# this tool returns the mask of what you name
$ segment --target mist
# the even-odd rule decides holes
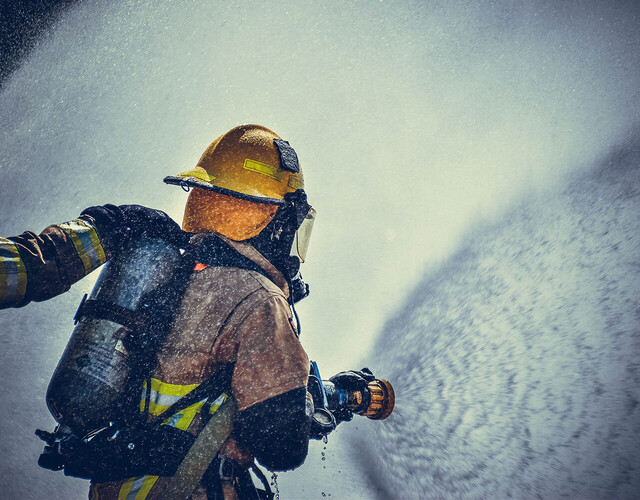
[[[495,221],[525,198],[565,184],[575,170],[583,170],[627,137],[638,122],[640,75],[639,7],[633,2],[399,2],[296,2],[83,1],[67,9],[4,83],[0,96],[2,123],[0,165],[0,235],[10,236],[74,218],[88,205],[137,203],[164,210],[180,222],[186,194],[160,180],[193,166],[206,146],[220,134],[240,123],[260,123],[276,131],[298,151],[310,201],[319,212],[308,258],[302,271],[313,292],[298,308],[302,321],[302,344],[326,377],[342,369],[359,368],[390,316],[400,309],[426,269],[447,261],[471,227]],[[44,402],[45,388],[71,331],[73,315],[83,293],[91,289],[93,274],[57,299],[0,314],[5,343],[2,359],[3,398],[13,417],[3,423],[2,489],[12,498],[48,498],[50,486],[70,497],[85,495],[87,484],[38,469],[35,463],[42,446],[32,434],[34,428],[53,425]],[[308,463],[309,473],[343,483],[337,472]],[[288,474],[294,488],[303,488],[302,469]],[[333,441],[336,451],[349,431],[345,424]],[[358,489],[340,498],[366,498],[369,493]],[[334,464],[351,459],[337,450]],[[321,492],[306,490],[305,497],[318,498]]]

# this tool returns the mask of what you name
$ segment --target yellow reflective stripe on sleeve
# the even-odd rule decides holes
[[[81,259],[86,275],[106,262],[106,256],[98,235],[94,227],[89,223],[81,219],[74,220],[56,225],[65,232],[71,240],[77,253]]]
[[[149,412],[153,415],[159,415],[168,409],[171,405],[164,405],[158,404],[152,400],[149,404]],[[199,412],[205,401],[203,400],[199,402],[192,405],[181,411],[176,413],[175,415],[179,415],[188,411]],[[143,399],[140,405],[140,411],[144,411],[144,406],[145,400]],[[177,401],[181,398],[177,398],[176,402]]]
[[[151,385],[149,407],[149,412],[153,415],[158,415],[164,412],[172,405],[188,394],[201,384],[196,384],[180,385],[165,383],[157,379],[151,378]],[[140,407],[140,411],[144,411],[147,394],[147,382],[145,381],[143,385]]]
[[[0,307],[9,307],[18,304],[25,296],[27,284],[27,273],[24,263],[21,258],[15,243],[5,238],[0,238]]]
[[[149,413],[152,415],[156,416],[161,414],[168,409],[171,405],[159,405],[152,401],[149,404]],[[140,407],[140,411],[144,411],[145,401],[144,403],[144,399],[141,403]]]
[[[118,496],[118,500],[126,500],[132,487],[133,482],[136,478],[135,477],[129,479],[124,483],[120,489]]]
[[[150,414],[155,416],[160,415],[201,384],[178,385],[165,383],[157,379],[152,378],[151,382],[150,399],[148,405],[148,410]],[[168,425],[186,431],[197,413],[201,413],[207,398],[203,398],[201,401],[194,403],[188,407],[167,417],[162,423],[162,425]],[[210,405],[209,413],[213,414],[226,399],[227,395],[223,393]],[[146,400],[147,394],[147,382],[143,383],[142,393],[139,408],[142,413],[145,409]]]
[[[129,478],[121,487],[118,496],[118,500],[145,500],[147,497],[151,489],[157,480],[159,476],[155,475],[147,475],[145,476]]]
[[[151,390],[163,395],[183,397],[201,384],[197,384],[179,385],[166,383],[154,378],[151,378]],[[146,388],[146,380],[143,384],[143,388],[147,389]]]

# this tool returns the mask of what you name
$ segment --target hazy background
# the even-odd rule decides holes
[[[7,236],[73,218],[86,206],[107,203],[139,203],[163,209],[180,221],[186,193],[162,183],[161,178],[193,166],[208,143],[237,123],[263,123],[291,142],[302,161],[310,200],[319,212],[308,261],[302,268],[313,294],[298,307],[303,321],[302,343],[325,375],[360,364],[389,316],[398,310],[427,267],[433,269],[455,251],[463,234],[478,221],[494,221],[513,203],[562,183],[569,172],[592,165],[629,136],[638,119],[640,92],[639,8],[636,2],[376,1],[331,2],[82,1],[67,9],[3,83],[0,95],[0,234]],[[42,446],[32,434],[34,427],[52,425],[43,401],[46,385],[71,330],[73,314],[82,294],[91,289],[91,278],[75,286],[67,295],[20,310],[0,312],[4,348],[1,360],[2,397],[11,416],[1,423],[3,458],[0,490],[10,498],[48,498],[47,485],[69,497],[85,494],[87,484],[37,469],[35,462]],[[341,430],[330,443],[331,460],[319,461],[321,447],[314,447],[309,464],[281,480],[291,492],[303,491],[306,498],[321,498],[318,488],[309,489],[307,476],[327,479],[336,498],[368,498],[367,477],[358,469],[347,482],[347,472],[355,468],[340,436],[356,432],[357,422]]]

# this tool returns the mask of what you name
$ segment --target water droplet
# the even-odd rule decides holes
[[[275,500],[279,500],[280,499],[279,488],[277,482],[277,477],[278,477],[276,473],[272,473],[271,477],[272,481],[272,483],[270,484],[274,485],[275,492],[274,496]]]

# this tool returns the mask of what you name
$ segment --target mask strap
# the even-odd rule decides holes
[[[293,290],[292,281],[289,277],[287,280],[289,285],[289,301],[290,307],[294,315],[296,322],[296,336],[299,338],[301,334],[301,325],[299,317],[295,308],[293,297]]]

